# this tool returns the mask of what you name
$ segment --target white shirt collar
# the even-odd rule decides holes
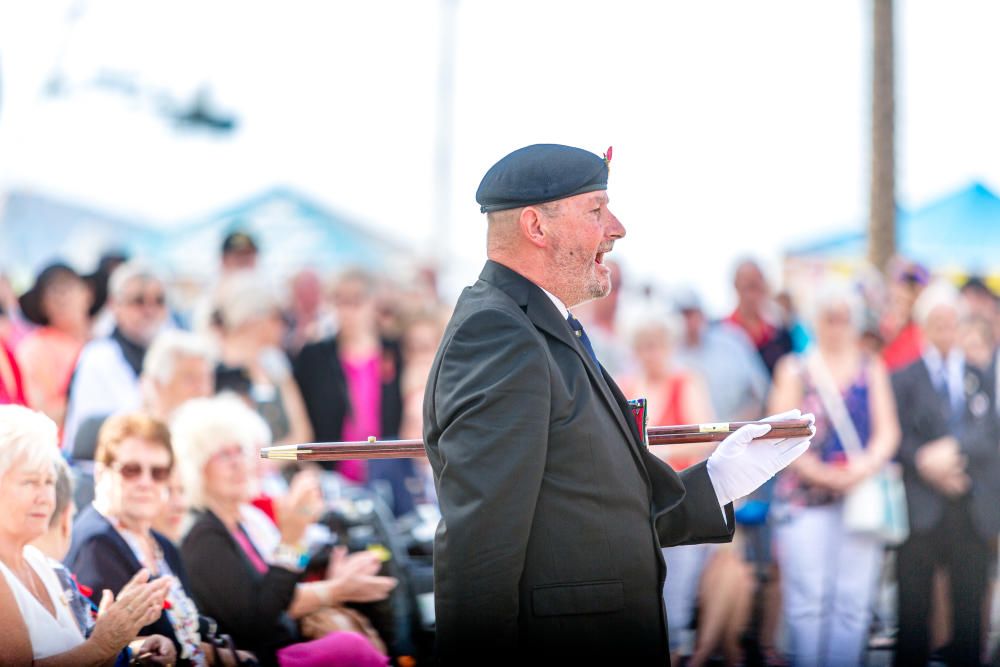
[[[568,319],[569,311],[566,305],[556,296],[540,286],[539,287],[543,292],[552,302],[557,308],[564,319]]]
[[[948,353],[947,358],[943,357],[940,351],[934,345],[926,345],[922,355],[929,369],[934,373],[939,373],[945,368],[951,373],[960,372],[963,365],[963,356],[961,352],[958,348],[952,348]]]
[[[924,349],[922,356],[930,374],[933,383],[937,385],[943,373],[947,380],[950,394],[954,400],[964,396],[964,356],[959,348],[953,347],[945,358],[934,345],[927,345]]]

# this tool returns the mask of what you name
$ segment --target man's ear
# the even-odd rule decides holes
[[[545,247],[547,244],[547,233],[545,217],[540,210],[532,206],[526,206],[521,212],[518,221],[519,226],[523,235],[529,242],[538,247]]]

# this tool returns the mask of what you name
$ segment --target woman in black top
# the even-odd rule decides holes
[[[230,634],[240,646],[254,651],[263,666],[280,664],[279,649],[303,640],[295,621],[314,611],[348,601],[373,601],[386,598],[396,583],[393,578],[374,576],[380,563],[366,552],[340,560],[340,565],[326,580],[304,583],[298,581],[304,564],[303,536],[308,525],[317,519],[323,508],[317,480],[306,478],[294,485],[285,502],[279,502],[278,529],[264,513],[248,504],[252,494],[252,463],[256,448],[267,443],[267,428],[259,416],[238,399],[226,396],[192,401],[181,408],[173,425],[182,473],[193,506],[201,511],[182,543],[181,551],[198,605],[218,622],[221,631]],[[317,640],[313,654],[337,665],[345,647],[356,650],[356,635]],[[367,644],[367,650],[381,658],[375,649]]]

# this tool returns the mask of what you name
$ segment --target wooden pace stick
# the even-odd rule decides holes
[[[417,439],[379,441],[371,436],[368,441],[311,443],[265,447],[260,450],[261,458],[273,460],[306,461],[333,461],[357,459],[416,458],[426,457],[423,441]],[[761,439],[778,439],[792,437],[808,437],[812,434],[808,420],[799,419],[768,422],[729,422],[687,425],[654,426],[647,429],[648,444],[652,446],[691,443],[704,443],[720,441],[742,426],[748,424],[769,424],[773,428]]]

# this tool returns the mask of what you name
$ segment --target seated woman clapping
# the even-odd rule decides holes
[[[372,601],[386,598],[397,583],[394,578],[377,576],[378,562],[369,554],[337,554],[328,580],[304,583],[299,581],[306,560],[302,543],[306,528],[320,516],[323,508],[318,483],[307,478],[293,485],[292,501],[279,501],[278,522],[275,539],[269,540],[259,524],[263,514],[248,504],[254,494],[252,464],[257,448],[268,443],[269,431],[258,415],[237,398],[224,396],[191,401],[182,407],[171,424],[183,478],[192,506],[201,511],[180,547],[198,605],[241,645],[254,651],[263,665],[283,664],[281,649],[297,645],[291,652],[305,651],[320,664],[385,665],[389,662],[360,633],[334,632],[307,644],[298,644],[304,639],[296,621],[322,608],[334,607],[348,601]],[[285,665],[298,658],[287,658]]]
[[[100,429],[95,459],[95,502],[81,512],[75,522],[71,546],[65,562],[81,583],[95,590],[107,589],[118,590],[142,568],[164,581],[168,591],[166,607],[143,629],[143,634],[158,634],[168,637],[174,644],[181,663],[206,664],[206,653],[199,631],[199,611],[188,592],[187,577],[177,548],[165,537],[151,528],[166,500],[167,486],[174,460],[169,431],[162,422],[144,414],[124,414],[110,417]]]
[[[93,633],[96,607],[89,598],[94,592],[77,582],[74,574],[69,571],[62,562],[65,558],[71,543],[73,517],[75,513],[73,498],[73,482],[69,467],[61,457],[55,459],[55,508],[46,532],[31,544],[45,555],[62,589],[63,602],[72,611],[74,618],[85,637]],[[177,661],[176,650],[171,640],[161,635],[152,635],[147,637],[140,637],[131,642],[128,650],[124,651],[122,659],[129,659],[156,664],[171,665]]]
[[[19,406],[0,406],[0,521],[0,622],[4,635],[0,645],[0,665],[72,666],[113,664],[121,652],[138,634],[140,629],[160,615],[167,593],[168,581],[149,582],[149,571],[141,570],[122,587],[116,599],[110,590],[102,590],[100,610],[96,623],[87,639],[64,600],[61,586],[45,555],[29,543],[46,533],[55,508],[56,459],[59,455],[56,426],[48,417]]]

